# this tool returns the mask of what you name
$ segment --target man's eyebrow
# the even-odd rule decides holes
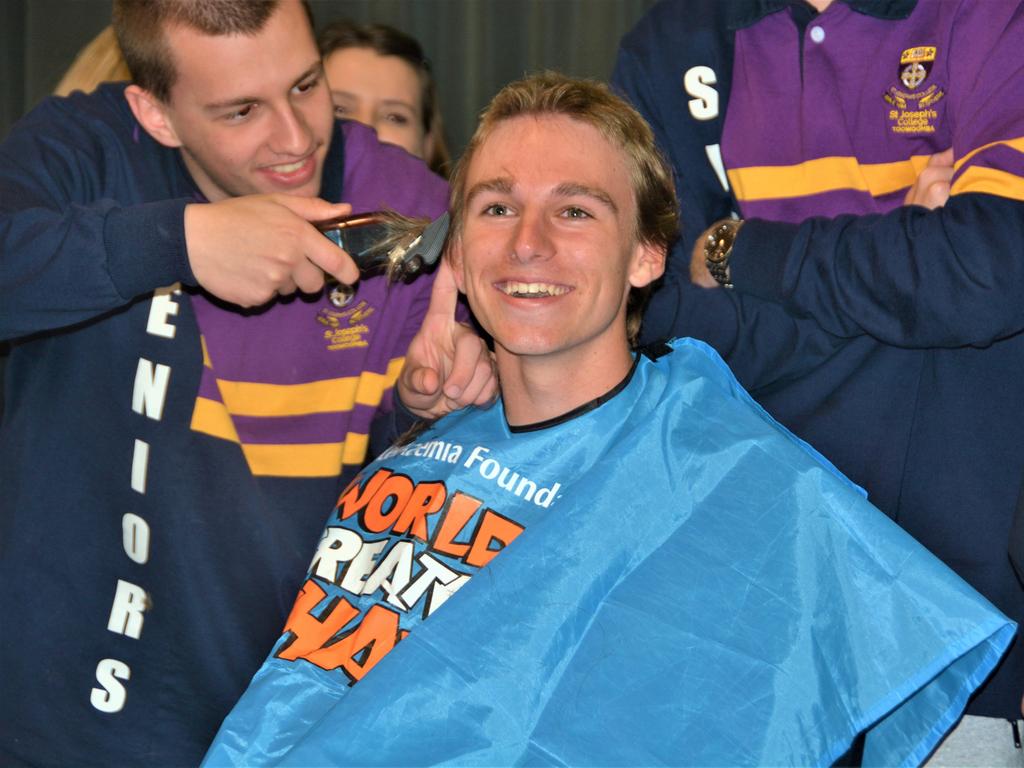
[[[261,101],[261,98],[253,96],[244,96],[220,102],[216,102],[204,105],[203,110],[212,112],[248,104]],[[318,61],[313,64],[291,83],[288,89],[293,88],[314,76],[322,74],[323,68],[322,61]]]
[[[592,187],[583,184],[572,182],[564,182],[556,187],[553,194],[558,197],[567,197],[582,196],[591,198],[609,207],[615,214],[619,210],[610,195],[600,188]]]
[[[466,205],[470,204],[475,197],[486,192],[495,192],[503,194],[512,194],[513,186],[511,179],[504,177],[497,177],[495,178],[482,181],[472,186],[466,195],[465,200]]]

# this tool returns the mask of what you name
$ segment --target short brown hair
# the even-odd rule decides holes
[[[411,36],[393,27],[382,24],[361,24],[348,20],[341,20],[332,23],[322,30],[318,38],[318,43],[321,55],[325,60],[332,52],[351,48],[367,48],[382,56],[395,56],[409,64],[418,75],[421,86],[420,96],[423,132],[433,137],[431,154],[425,160],[432,170],[447,178],[450,162],[450,154],[445,140],[443,122],[436,82],[429,62],[419,42]]]
[[[520,116],[563,115],[595,127],[612,145],[623,150],[626,155],[637,208],[636,236],[639,241],[667,251],[678,235],[679,225],[678,206],[670,167],[656,147],[653,132],[641,115],[603,83],[570,77],[554,72],[545,72],[508,84],[496,95],[482,113],[478,127],[454,169],[451,180],[451,211],[453,236],[459,237],[463,223],[466,174],[475,153],[499,123]],[[627,310],[627,331],[630,341],[635,343],[639,330],[643,307],[649,293],[649,286],[631,290]]]
[[[235,34],[252,35],[260,31],[279,5],[279,0],[113,0],[113,24],[122,53],[135,83],[162,101],[167,102],[177,76],[171,51],[167,42],[165,30],[168,25],[177,24],[190,27],[206,35],[215,36]],[[308,4],[304,4],[308,13]]]

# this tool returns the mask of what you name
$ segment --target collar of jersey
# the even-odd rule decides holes
[[[804,0],[751,0],[750,2],[729,4],[727,27],[733,30],[751,26],[766,16],[784,9],[795,3],[802,3]],[[916,5],[917,0],[840,0],[851,7],[854,11],[880,19],[894,20],[908,18]]]

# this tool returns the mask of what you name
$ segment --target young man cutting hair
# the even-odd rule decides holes
[[[222,0],[116,1],[113,21],[135,82],[45,102],[16,125],[0,147],[0,340],[14,340],[4,379],[6,405],[0,432],[0,603],[6,620],[0,643],[4,695],[0,710],[0,764],[186,765],[197,761],[282,626],[327,507],[366,460],[370,438],[394,415],[395,390],[420,417],[488,398],[489,353],[466,327],[430,320],[431,279],[389,286],[383,278],[360,279],[348,305],[336,306],[323,289],[325,272],[348,284],[359,277],[354,262],[309,222],[388,207],[411,216],[437,216],[445,210],[446,185],[417,161],[357,124],[336,122],[306,8],[295,0],[253,3]],[[426,319],[429,327],[406,353]]]

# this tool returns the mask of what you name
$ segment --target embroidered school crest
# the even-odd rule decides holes
[[[931,67],[936,55],[936,48],[932,46],[920,46],[907,49],[901,53],[899,79],[907,89],[915,90],[924,83],[930,73]]]
[[[897,74],[897,82],[887,89],[882,98],[892,107],[888,110],[887,117],[891,132],[902,135],[922,135],[935,133],[939,114],[935,106],[945,95],[943,88],[934,82],[928,82],[937,56],[937,47],[924,45],[906,49],[901,52]]]
[[[317,314],[317,322],[324,327],[322,333],[328,350],[332,351],[356,347],[364,347],[368,345],[368,334],[370,329],[365,321],[375,312],[375,308],[362,299],[356,306],[340,311],[326,307],[322,307]]]

